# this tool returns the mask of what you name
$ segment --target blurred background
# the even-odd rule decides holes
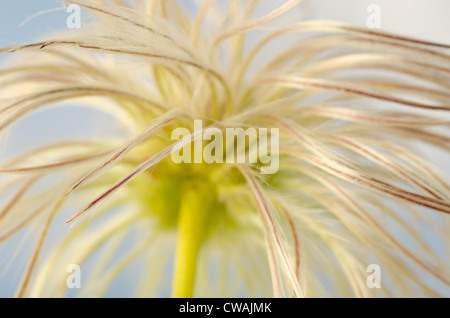
[[[365,26],[369,15],[367,8],[373,4],[378,5],[381,10],[381,26],[383,30],[395,32],[411,36],[425,38],[433,41],[450,42],[450,20],[448,16],[450,9],[450,1],[443,0],[309,0],[304,0],[297,9],[306,17],[318,19],[330,19],[344,21]],[[54,0],[18,0],[12,1],[0,0],[0,45],[5,46],[23,43],[41,38],[54,31],[60,31],[66,28],[66,20],[69,14],[61,6],[60,1]],[[21,23],[36,13],[55,9],[60,9],[34,18],[21,27]],[[283,3],[283,0],[271,0],[270,2],[276,2]]]
[[[393,32],[422,39],[450,44],[450,1],[446,0],[304,0],[298,8],[298,19],[328,19],[348,22],[367,27],[367,21],[372,12],[367,12],[368,8],[373,5],[380,9],[380,24],[381,30]],[[67,13],[58,0],[0,0],[0,47],[12,46],[38,40],[51,38],[52,33],[67,30],[66,20],[71,13]],[[108,133],[108,122],[100,120],[104,115],[90,112],[86,117],[86,110],[67,107],[62,110],[54,110],[37,114],[32,116],[14,129],[12,136],[16,142],[8,144],[5,148],[0,148],[0,161],[6,156],[20,151],[20,147],[50,136],[57,139],[59,132],[72,130],[81,136],[95,133],[100,135]],[[4,265],[8,263],[7,259],[11,254],[11,250],[4,246],[0,250],[0,297],[11,297],[14,293],[14,289],[20,279],[19,275],[9,275],[12,271]],[[450,160],[445,160],[440,153],[431,152],[429,159],[439,165],[443,171],[450,172]],[[48,10],[48,12],[30,19],[25,25],[21,24],[35,14]],[[5,55],[0,55],[0,63],[7,63]],[[284,3],[284,0],[270,0],[272,6],[274,2]],[[79,122],[83,122],[83,129],[78,128]],[[19,127],[31,127],[32,131]],[[105,126],[99,125],[99,122],[105,122]],[[114,290],[109,296],[115,296]]]

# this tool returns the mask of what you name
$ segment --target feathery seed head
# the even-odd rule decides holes
[[[330,21],[303,21],[280,26],[279,18],[291,12],[302,0],[287,0],[269,12],[255,15],[261,1],[203,1],[193,9],[176,0],[121,1],[92,0],[68,0],[84,8],[94,20],[48,41],[1,49],[2,53],[24,54],[23,58],[0,69],[0,137],[8,143],[7,130],[25,117],[49,105],[63,106],[67,102],[106,113],[120,124],[119,137],[100,141],[94,138],[43,145],[0,163],[1,192],[6,194],[0,211],[0,242],[5,242],[28,228],[35,239],[17,296],[64,296],[67,292],[67,264],[77,264],[87,271],[80,296],[102,296],[129,267],[141,269],[135,280],[137,296],[172,295],[178,297],[205,296],[369,296],[441,295],[450,282],[445,257],[426,243],[422,230],[431,231],[446,244],[450,207],[450,185],[415,148],[418,143],[429,145],[449,154],[450,64],[449,46],[422,41]],[[377,263],[383,271],[383,289],[367,288],[367,267]],[[241,131],[235,136],[227,134],[232,129]],[[52,228],[60,229],[53,240]],[[60,227],[63,220],[74,225]],[[296,39],[287,44],[278,40]]]

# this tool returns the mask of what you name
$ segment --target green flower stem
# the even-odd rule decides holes
[[[192,298],[194,293],[195,277],[196,277],[198,256],[206,235],[211,211],[211,198],[208,194],[208,187],[201,183],[191,183],[189,188],[186,187],[182,195],[178,225],[178,233],[173,291],[173,297],[178,298]]]

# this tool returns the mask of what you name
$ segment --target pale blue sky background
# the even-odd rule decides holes
[[[0,0],[0,46],[6,46],[36,40],[36,38],[42,37],[55,30],[60,30],[66,27],[66,22],[67,14],[64,10],[48,13],[30,20],[25,26],[19,27],[20,24],[27,18],[38,12],[54,8],[60,8],[61,6],[59,2],[55,0]]]
[[[382,29],[407,35],[441,42],[450,43],[450,0],[306,0],[298,10],[305,10],[307,16],[322,19],[333,19],[365,25],[368,14],[366,10],[367,6],[372,3],[379,4],[382,10],[381,15]],[[38,12],[61,7],[60,2],[53,0],[0,0],[0,47],[19,44],[46,38],[53,32],[67,29],[66,20],[69,14],[63,10],[52,12],[33,18],[23,28],[18,25],[32,15]],[[20,278],[13,275],[7,275],[0,269],[0,297],[11,297],[12,288]],[[41,132],[57,136],[59,130],[67,129],[70,122],[61,122],[60,126],[47,127],[50,121],[55,123],[52,118],[42,116],[41,121],[42,125]],[[84,120],[88,128],[90,123],[83,117],[84,113],[69,108],[58,114],[58,110],[53,116],[69,117],[74,122]],[[445,172],[450,172],[450,161],[444,159],[437,153],[430,158],[439,164]],[[23,131],[15,137],[24,142],[33,142],[34,135],[28,131]],[[1,260],[7,254],[2,254],[5,250],[0,248],[0,265],[5,263]],[[4,61],[5,57],[0,55],[0,62]]]

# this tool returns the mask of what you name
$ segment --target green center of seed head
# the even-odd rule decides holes
[[[206,241],[219,230],[221,235],[225,235],[224,231],[233,231],[239,228],[228,214],[225,202],[230,195],[227,191],[241,186],[244,180],[237,168],[227,164],[185,163],[175,164],[170,157],[162,161],[146,178],[140,179],[141,183],[136,182],[136,193],[145,197],[148,204],[144,209],[151,216],[157,218],[159,226],[165,229],[177,229],[177,241],[176,246],[172,296],[178,298],[194,298],[199,256]]]

